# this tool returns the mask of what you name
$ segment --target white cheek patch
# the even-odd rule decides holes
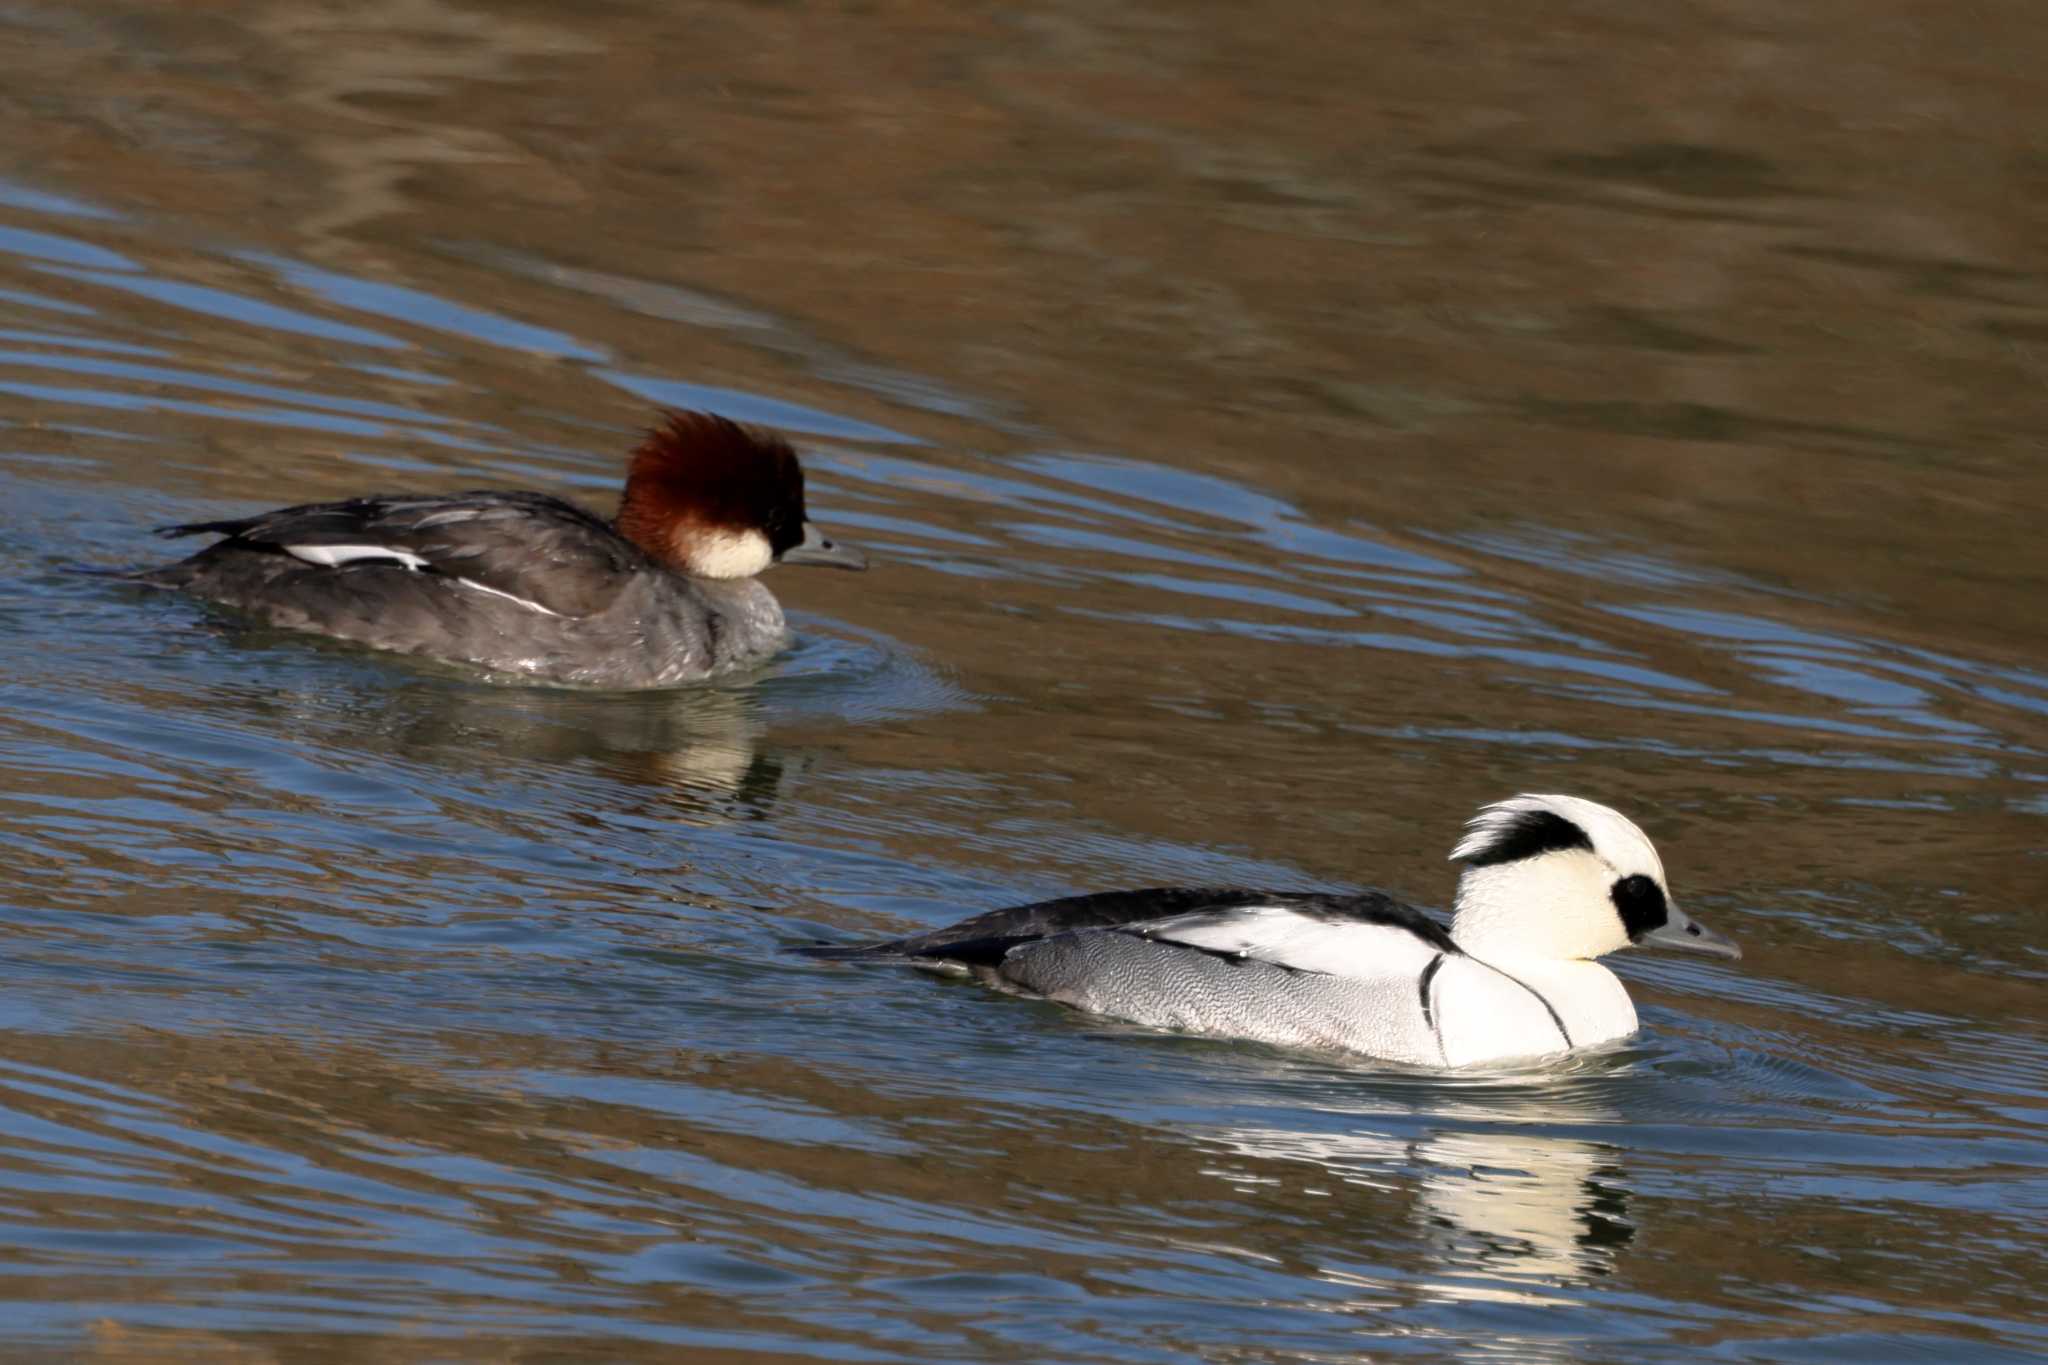
[[[281,547],[286,553],[305,562],[326,567],[340,567],[351,563],[380,561],[398,564],[409,570],[416,571],[427,567],[428,561],[420,556],[388,546],[369,544],[321,544],[317,545],[285,545]]]
[[[773,561],[773,549],[767,537],[759,531],[706,531],[694,528],[683,528],[677,532],[675,539],[679,556],[694,576],[715,579],[735,579],[755,576],[768,568]]]
[[[550,617],[559,617],[561,613],[556,612],[537,602],[500,590],[488,586],[466,578],[456,578],[455,582],[465,588],[511,602],[527,610]]]

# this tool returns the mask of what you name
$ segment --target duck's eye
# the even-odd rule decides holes
[[[1630,940],[1638,940],[1644,935],[1664,925],[1668,919],[1666,898],[1662,887],[1651,877],[1639,874],[1616,880],[1609,893]]]

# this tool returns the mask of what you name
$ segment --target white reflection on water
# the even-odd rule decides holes
[[[1316,1164],[1342,1182],[1410,1193],[1409,1221],[1430,1252],[1431,1267],[1402,1280],[1404,1298],[1536,1305],[1559,1302],[1557,1290],[1607,1276],[1635,1234],[1621,1152],[1611,1144],[1558,1134],[1555,1129],[1603,1124],[1619,1116],[1590,1086],[1573,1083],[1531,1086],[1527,1071],[1420,1083],[1413,1098],[1422,1132],[1385,1124],[1385,1094],[1372,1104],[1322,1110],[1334,1116],[1357,1115],[1358,1126],[1333,1131],[1235,1126],[1217,1134],[1236,1154]],[[1498,1085],[1511,1118],[1485,1096]],[[1356,1272],[1326,1268],[1326,1274],[1356,1283]],[[1392,1282],[1368,1288],[1389,1293]]]

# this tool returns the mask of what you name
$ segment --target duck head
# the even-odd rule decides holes
[[[867,561],[856,549],[833,542],[806,519],[803,470],[791,445],[777,434],[749,428],[710,413],[670,411],[633,452],[616,526],[619,533],[665,567],[699,578],[734,579],[754,576],[776,563],[805,563],[862,570]]]
[[[1464,864],[1458,887],[1452,935],[1461,948],[1487,960],[1513,958],[1588,960],[1631,946],[1672,948],[1739,959],[1740,947],[1683,913],[1672,898],[1659,855],[1636,824],[1608,806],[1573,796],[1526,794],[1482,807],[1449,857]]]

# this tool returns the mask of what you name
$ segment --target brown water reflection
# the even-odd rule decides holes
[[[678,1350],[851,1358],[1328,1359],[1377,1350],[1513,1358],[1839,1357],[2027,1350],[2041,1193],[2038,888],[2048,791],[2040,361],[2048,320],[2038,7],[1767,6],[1048,7],[221,3],[182,7],[28,1],[0,12],[0,507],[0,868],[9,988],[0,1004],[1,1342],[122,1359],[621,1356]],[[1470,1086],[1144,1037],[920,979],[839,973],[786,957],[808,935],[878,930],[1071,887],[1154,881],[1372,882],[1441,902],[1446,848],[1476,802],[1524,788],[1583,791],[1641,815],[1685,896],[1746,944],[1743,967],[1629,966],[1650,1026],[1641,1044],[1560,1074]],[[619,699],[508,691],[246,630],[68,573],[152,554],[141,528],[212,509],[399,485],[532,484],[609,506],[628,433],[654,402],[703,403],[797,433],[824,513],[882,553],[876,574],[779,580],[805,641],[758,684],[691,697]]]

